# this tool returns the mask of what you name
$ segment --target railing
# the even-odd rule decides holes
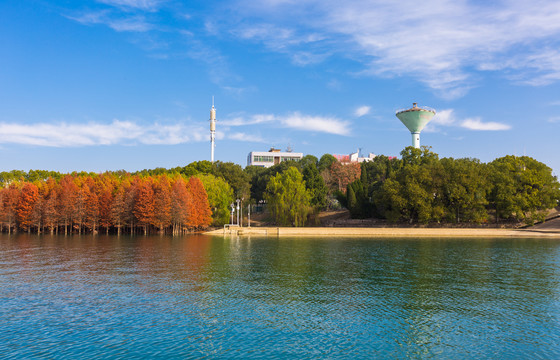
[[[415,106],[417,107],[407,108],[403,108],[396,111],[396,115],[397,114],[401,112],[414,110],[416,109],[423,110],[431,112],[436,113],[436,110],[430,107],[426,106]]]

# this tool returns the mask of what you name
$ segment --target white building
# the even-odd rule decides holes
[[[373,153],[369,153],[367,157],[360,157],[360,153],[358,150],[357,152],[349,154],[350,155],[343,155],[333,154],[334,157],[342,163],[359,163],[364,162],[371,161],[377,156]]]
[[[247,159],[247,165],[250,166],[270,167],[274,165],[278,164],[283,161],[292,160],[299,160],[303,158],[303,153],[297,153],[289,151],[283,152],[278,149],[272,148],[267,152],[257,152],[259,151],[250,152]]]

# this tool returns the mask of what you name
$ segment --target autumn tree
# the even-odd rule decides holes
[[[155,209],[154,192],[151,178],[138,179],[137,186],[137,195],[133,210],[134,217],[135,217],[138,224],[143,227],[144,235],[148,235],[148,227],[154,223],[155,215],[154,211]]]
[[[337,190],[341,192],[345,193],[348,185],[360,177],[361,171],[361,167],[359,163],[343,163],[336,161],[331,164],[330,171],[330,185],[331,190]]]
[[[2,198],[3,206],[3,212],[2,221],[6,223],[8,230],[10,234],[15,227],[17,214],[16,210],[19,199],[19,195],[20,191],[16,183],[12,183],[7,187],[2,189],[3,194]]]
[[[82,190],[84,197],[84,224],[89,231],[96,233],[100,215],[99,203],[99,199],[98,195],[96,191],[96,181],[91,177],[89,176],[83,179]]]
[[[97,194],[99,205],[99,226],[105,228],[107,235],[109,232],[109,230],[112,224],[111,218],[112,212],[111,210],[114,198],[113,195],[114,189],[116,185],[116,178],[109,174],[105,174],[99,177],[98,176],[95,186],[95,193]]]
[[[21,190],[16,209],[17,222],[19,226],[22,230],[30,232],[31,227],[33,224],[33,216],[34,208],[38,199],[39,195],[37,186],[32,183],[24,183],[24,184]]]
[[[169,227],[171,224],[171,210],[172,206],[171,193],[171,186],[168,178],[165,174],[160,176],[154,183],[154,208],[153,225],[157,227],[160,232],[164,232],[165,228]]]
[[[53,234],[57,228],[57,223],[59,220],[59,215],[57,209],[57,198],[59,191],[59,186],[53,178],[49,178],[45,184],[44,205],[43,211],[44,215],[44,222],[45,226],[49,229],[51,234]]]
[[[187,189],[187,185],[182,176],[177,176],[174,180],[171,189],[171,211],[172,231],[174,235],[178,235],[183,231],[183,226],[187,223],[189,212],[193,205],[193,200],[191,192]]]
[[[208,197],[201,180],[194,176],[189,179],[187,189],[192,193],[193,205],[190,210],[187,219],[187,224],[193,228],[206,228],[212,223],[210,204],[209,206]]]
[[[72,175],[66,175],[60,180],[57,197],[57,211],[60,216],[61,221],[64,225],[65,231],[65,236],[68,232],[68,226],[72,224],[72,220],[75,215],[76,204],[76,200],[78,188],[74,182]]]
[[[109,214],[110,221],[113,226],[117,228],[117,234],[120,235],[121,233],[123,224],[126,222],[127,215],[126,214],[126,198],[124,185],[121,184],[116,187],[112,196],[113,201],[110,206],[110,216]]]

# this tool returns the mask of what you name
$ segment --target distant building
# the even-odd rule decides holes
[[[290,160],[301,160],[303,157],[303,153],[296,153],[289,151],[283,152],[278,149],[272,148],[267,152],[257,152],[259,151],[250,152],[247,159],[247,166],[258,166],[267,168],[280,163],[280,162]]]
[[[367,157],[360,157],[360,154],[358,150],[357,152],[349,154],[350,155],[343,155],[333,154],[333,155],[336,159],[342,163],[359,163],[364,162],[371,161],[377,156],[373,153],[369,153]]]

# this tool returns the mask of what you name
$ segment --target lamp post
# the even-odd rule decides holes
[[[233,214],[235,210],[234,203],[232,203],[230,204],[231,208],[231,225],[233,225]]]
[[[242,208],[242,203],[244,199],[244,197],[241,198],[240,214],[240,223],[242,228],[243,224],[243,216],[242,212],[243,206]]]
[[[248,227],[250,227],[250,213],[251,205],[249,202],[248,207]]]
[[[239,221],[239,217],[240,203],[240,199],[238,199],[236,200],[237,206],[237,223],[238,227],[240,223]]]

